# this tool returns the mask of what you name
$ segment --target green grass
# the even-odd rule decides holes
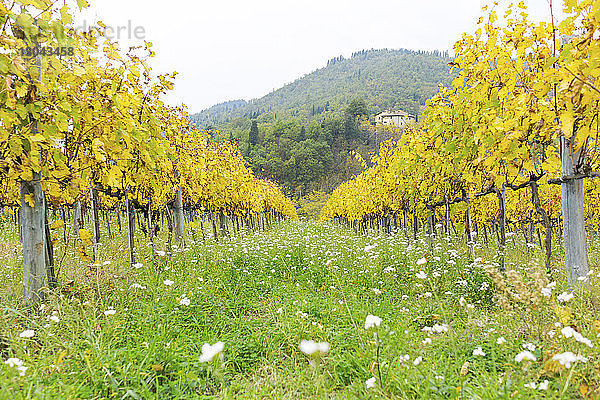
[[[4,225],[0,250],[4,263],[0,267],[0,359],[19,358],[28,368],[22,377],[16,369],[0,362],[0,399],[112,398],[117,399],[244,398],[300,399],[315,398],[469,398],[480,399],[578,398],[588,388],[587,397],[598,397],[598,331],[594,327],[600,308],[597,276],[568,303],[572,314],[567,321],[565,307],[557,307],[556,295],[569,290],[561,273],[551,296],[534,307],[514,303],[512,311],[501,308],[494,299],[496,287],[481,266],[499,264],[494,250],[477,243],[474,255],[483,259],[474,263],[461,239],[438,238],[431,249],[423,238],[413,242],[403,234],[359,236],[334,224],[284,223],[265,233],[245,235],[205,244],[193,243],[152,265],[144,238],[137,239],[144,266],[138,270],[126,264],[125,240],[115,239],[100,249],[101,265],[93,267],[78,260],[73,251],[58,245],[57,256],[66,253],[60,269],[61,288],[50,295],[43,310],[28,313],[20,303],[20,266],[18,236],[11,225]],[[540,269],[541,251],[527,248],[518,236],[509,243],[507,267],[527,276]],[[329,342],[331,350],[314,363],[297,347],[302,339]],[[583,354],[588,360],[569,369],[546,363],[554,354],[567,351]],[[199,363],[203,343],[225,342],[223,362]],[[554,325],[561,317],[594,343],[593,348],[564,337]],[[536,362],[518,363],[513,360],[527,342],[535,345]],[[365,330],[364,321],[369,313],[384,320],[378,329]],[[446,323],[449,331],[429,335],[423,328]],[[526,388],[525,383],[549,381],[548,391]],[[26,328],[36,331],[32,339],[18,337]],[[367,390],[365,381],[376,376],[376,387]],[[423,281],[415,276],[420,270],[428,275]],[[191,300],[190,306],[179,304],[184,296]],[[419,266],[416,261],[425,256],[429,262]],[[486,356],[472,355],[479,346]],[[60,322],[48,320],[54,311]],[[497,338],[504,337],[507,343],[497,345]],[[372,251],[364,251],[368,245],[378,245]],[[115,315],[103,314],[112,306]],[[420,365],[412,362],[422,356]]]

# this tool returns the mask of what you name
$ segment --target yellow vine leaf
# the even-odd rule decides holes
[[[84,229],[80,229],[79,232],[79,236],[83,243],[89,246],[93,245],[92,237],[93,237],[92,233],[88,230]]]
[[[579,393],[580,393],[582,397],[586,397],[589,391],[589,387],[587,384],[583,383],[582,383],[579,388]]]
[[[92,258],[87,254],[85,247],[83,246],[78,246],[77,249],[79,255],[84,261],[88,261]]]
[[[26,194],[25,196],[24,194],[24,199],[27,204],[31,207],[33,208],[35,205],[35,196],[32,194]]]
[[[65,224],[64,221],[60,220],[56,220],[58,221],[53,222],[50,227],[51,230],[54,230],[62,228]]]

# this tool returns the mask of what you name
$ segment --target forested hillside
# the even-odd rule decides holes
[[[380,50],[363,50],[346,59],[340,56],[330,60],[327,65],[261,98],[247,102],[240,100],[219,104],[192,116],[192,120],[198,127],[213,130],[216,140],[233,140],[250,162],[255,174],[279,181],[288,194],[300,196],[313,190],[328,191],[363,168],[353,155],[354,151],[369,159],[368,154],[378,148],[381,141],[402,134],[397,131],[376,132],[365,123],[377,113],[388,109],[401,110],[417,115],[426,101],[437,92],[439,83],[448,85],[451,80],[448,64],[449,60],[447,53],[384,49]]]
[[[354,53],[351,58],[337,57],[330,60],[327,65],[261,98],[252,100],[247,103],[240,101],[228,102],[212,107],[192,116],[192,120],[202,128],[212,125],[216,126],[239,117],[256,118],[268,120],[291,116],[297,117],[302,120],[310,120],[324,113],[340,111],[355,97],[361,97],[366,100],[369,112],[374,113],[391,108],[404,110],[411,113],[418,113],[419,107],[436,92],[439,83],[449,84],[448,65],[449,59],[447,53],[404,50],[384,50],[365,50]]]
[[[208,126],[219,123],[230,118],[230,116],[238,110],[245,107],[248,103],[246,100],[232,100],[217,104],[203,111],[202,113],[192,116],[192,120],[198,125],[203,126]]]

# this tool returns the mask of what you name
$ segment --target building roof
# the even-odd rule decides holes
[[[396,117],[394,116],[406,117],[415,118],[414,116],[407,113],[408,112],[400,111],[385,111],[376,115],[376,117]]]

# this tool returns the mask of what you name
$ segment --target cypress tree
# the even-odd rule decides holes
[[[252,123],[250,130],[249,137],[249,144],[252,145],[257,145],[259,140],[259,132],[256,120],[253,120]]]
[[[306,128],[303,126],[302,126],[298,137],[298,141],[304,141],[306,138]]]

